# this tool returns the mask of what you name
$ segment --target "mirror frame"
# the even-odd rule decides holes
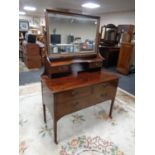
[[[46,9],[45,12],[45,18],[46,34],[46,43],[47,55],[52,58],[58,59],[65,58],[75,58],[79,57],[78,58],[82,57],[97,56],[98,51],[99,39],[99,34],[100,22],[100,18],[99,16],[95,16],[84,14],[73,12],[69,11],[69,10],[53,9]],[[83,17],[92,19],[96,19],[97,21],[96,35],[95,44],[95,49],[93,52],[83,53],[78,52],[80,53],[62,54],[49,54],[49,29],[48,14],[49,14],[52,13],[69,16]]]

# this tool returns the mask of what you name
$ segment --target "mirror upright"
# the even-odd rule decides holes
[[[78,56],[93,55],[97,53],[98,40],[99,22],[100,17],[87,15],[80,14],[76,13],[66,12],[58,10],[52,10],[46,9],[46,18],[47,38],[47,42],[48,56],[49,54],[52,58],[71,57]]]

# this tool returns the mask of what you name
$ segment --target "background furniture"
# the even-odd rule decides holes
[[[22,47],[23,42],[25,39],[25,34],[28,32],[26,31],[19,31],[19,59],[20,57],[22,61],[24,61],[23,58],[23,45]]]
[[[38,45],[35,43],[30,43],[24,42],[23,45],[23,56],[25,65],[30,69],[35,68],[40,68],[42,64],[41,56],[40,52],[40,48],[39,45]]]
[[[105,25],[101,27],[101,34],[100,38],[101,37],[100,41],[100,45],[105,46],[116,46],[114,45],[118,44],[119,38],[118,39],[117,27],[113,24],[107,24],[109,25]]]
[[[135,55],[134,44],[130,42],[133,40],[134,40],[134,25],[118,25],[118,32],[121,33],[120,46],[120,52],[118,61],[116,70],[120,73],[128,75],[131,70],[131,66],[133,71],[134,69],[134,59]]]
[[[107,24],[109,25],[102,26],[101,29],[100,42],[99,49],[101,56],[105,59],[103,62],[103,66],[105,67],[116,66],[116,64],[119,69],[116,69],[121,72],[119,73],[125,73],[120,71],[120,67],[118,67],[121,63],[121,66],[127,66],[127,64],[126,63],[130,60],[128,60],[131,56],[132,52],[130,52],[129,51],[129,43],[130,45],[132,38],[133,40],[134,32],[134,25],[118,25],[116,28],[116,26],[112,24]],[[118,60],[118,56],[119,58],[119,63]],[[121,47],[121,51],[120,53],[120,49]],[[126,71],[126,73],[128,72],[130,71]],[[132,49],[130,50],[132,51]],[[132,57],[134,57],[133,55]],[[124,65],[123,64],[124,61]],[[131,67],[127,67],[129,68]]]
[[[127,74],[129,73],[134,60],[134,44],[130,43],[122,43],[120,48],[120,52],[118,61],[116,70],[121,73],[124,74],[128,75]]]
[[[105,60],[103,60],[103,66],[106,67],[116,66],[117,64],[119,53],[120,47],[114,46],[110,47],[106,46],[99,46],[99,50],[101,55]]]

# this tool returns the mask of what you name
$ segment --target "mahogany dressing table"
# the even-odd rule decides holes
[[[109,116],[112,117],[112,110],[115,98],[117,88],[118,84],[118,77],[114,74],[102,71],[102,62],[103,60],[98,53],[98,37],[99,25],[100,17],[80,14],[62,10],[51,10],[47,9],[45,13],[46,20],[47,38],[46,42],[47,44],[47,53],[45,59],[45,68],[44,72],[41,77],[42,92],[43,106],[44,122],[46,123],[46,112],[45,108],[47,107],[53,119],[54,139],[55,143],[58,144],[57,137],[57,123],[59,119],[66,115],[108,100],[112,100],[111,101]],[[74,37],[67,47],[67,40],[66,34]],[[81,38],[81,41],[76,42],[78,40],[74,38]],[[64,30],[61,29],[62,21]],[[70,29],[66,28],[70,24]],[[60,45],[65,43],[65,47]],[[82,31],[82,34],[79,33]]]

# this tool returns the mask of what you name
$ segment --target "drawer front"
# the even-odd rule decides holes
[[[80,99],[70,100],[66,101],[64,100],[60,102],[56,102],[56,109],[55,109],[57,117],[59,118],[67,114],[69,114],[85,108],[90,106],[94,104],[96,102],[92,102],[91,98],[89,95],[88,97],[78,98]]]
[[[56,73],[65,72],[69,71],[69,66],[61,66],[57,67],[52,67],[51,70],[52,73]]]
[[[56,95],[56,97],[58,101],[59,102],[63,101],[61,100],[68,101],[78,99],[82,97],[86,97],[90,95],[91,95],[92,91],[91,87],[83,87],[85,88],[80,88],[64,92]]]
[[[58,118],[60,118],[65,115],[83,109],[87,107],[89,107],[107,100],[112,99],[115,97],[117,86],[117,81],[113,81],[115,82],[105,83],[103,83],[92,86],[74,90],[72,91],[68,91],[63,93],[57,94],[55,99],[56,99],[55,109],[57,117]]]
[[[91,68],[95,68],[102,67],[102,62],[92,62],[94,63],[90,63],[89,66]]]
[[[95,86],[94,87],[94,93],[95,97],[98,102],[102,102],[109,99],[113,99],[115,96],[117,88],[117,81],[110,83],[105,83],[99,84]]]

